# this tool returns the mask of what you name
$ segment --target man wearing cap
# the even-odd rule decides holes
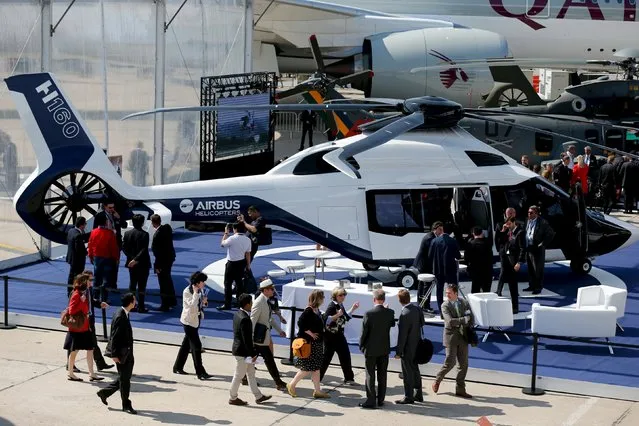
[[[270,330],[273,326],[282,338],[286,335],[276,322],[272,320],[272,313],[268,300],[275,294],[275,288],[273,283],[269,278],[260,283],[259,289],[260,293],[253,303],[250,315],[253,327],[253,339],[258,354],[262,356],[269,373],[273,379],[278,390],[282,390],[286,389],[286,383],[282,380],[269,345],[270,341]]]

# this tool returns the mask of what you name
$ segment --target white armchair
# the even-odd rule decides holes
[[[609,307],[616,307],[616,319],[623,317],[625,313],[625,308],[627,296],[627,290],[605,285],[596,285],[579,288],[577,296],[576,309],[591,308],[607,309]],[[616,322],[616,326],[620,328],[623,333],[624,329]]]
[[[466,296],[474,316],[476,324],[482,327],[486,327],[490,330],[495,329],[501,330],[502,327],[512,327],[514,323],[511,300],[507,298],[500,297],[495,293],[473,293]],[[482,342],[486,341],[491,332],[489,330],[483,337]],[[507,340],[510,341],[509,335],[503,333]]]

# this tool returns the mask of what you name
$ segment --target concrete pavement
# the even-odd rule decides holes
[[[431,378],[424,378],[425,402],[409,406],[395,405],[393,401],[402,397],[402,383],[396,373],[389,373],[387,404],[380,410],[362,410],[357,405],[365,396],[364,386],[349,387],[340,384],[341,371],[333,366],[328,370],[324,387],[332,397],[327,400],[312,400],[310,380],[304,380],[298,387],[298,398],[294,399],[285,393],[276,391],[264,366],[259,367],[258,380],[264,393],[273,396],[272,400],[259,407],[245,385],[240,388],[240,397],[250,403],[247,407],[228,406],[228,391],[234,368],[234,360],[229,354],[208,350],[203,356],[204,365],[215,378],[206,382],[198,381],[194,375],[182,376],[172,374],[171,369],[177,350],[176,346],[136,342],[134,374],[131,399],[139,414],[135,417],[122,412],[118,393],[111,397],[108,408],[102,405],[95,393],[103,384],[68,382],[64,368],[63,333],[21,327],[14,330],[0,330],[0,425],[73,425],[154,424],[158,423],[198,425],[216,424],[227,425],[298,425],[308,422],[318,425],[348,425],[361,424],[378,425],[431,424],[443,425],[474,424],[483,416],[494,425],[631,425],[639,411],[638,403],[594,397],[552,393],[536,397],[522,395],[520,388],[468,383],[468,391],[476,396],[472,401],[454,397],[454,382],[446,380],[436,396],[430,389]],[[291,379],[296,369],[278,363],[286,381]],[[356,382],[363,384],[365,375],[362,369],[356,369]],[[79,358],[78,367],[87,372],[84,357]],[[103,373],[107,382],[114,377],[114,372]],[[194,372],[190,360],[185,369]],[[78,375],[87,379],[87,373]]]

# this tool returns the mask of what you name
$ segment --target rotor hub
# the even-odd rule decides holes
[[[463,107],[457,103],[440,97],[426,96],[425,97],[413,98],[406,100],[403,105],[404,113],[408,114],[420,111],[424,114],[424,128],[442,128],[455,126],[463,117]]]

